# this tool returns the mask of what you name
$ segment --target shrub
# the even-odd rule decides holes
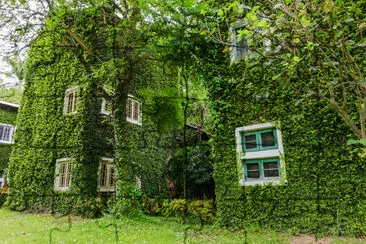
[[[198,200],[191,202],[188,206],[188,213],[193,215],[197,217],[203,222],[212,222],[215,216],[216,212],[214,202],[213,200]]]
[[[4,186],[1,188],[0,189],[0,208],[3,205],[6,200],[8,193],[8,186],[4,185],[6,186]]]

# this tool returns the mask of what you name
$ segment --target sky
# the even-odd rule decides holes
[[[13,84],[17,82],[17,78],[14,74],[9,77],[4,73],[11,73],[11,65],[6,62],[6,57],[13,57],[15,54],[10,52],[13,45],[10,40],[11,33],[16,33],[15,28],[22,30],[24,30],[24,27],[27,23],[31,25],[36,24],[36,29],[42,21],[42,17],[44,17],[45,9],[43,5],[45,1],[30,0],[25,3],[29,5],[25,7],[20,6],[12,5],[7,2],[2,2],[2,5],[0,5],[0,77],[4,82],[4,84]],[[27,48],[22,48],[27,46],[27,42],[35,36],[36,30],[32,29],[29,32],[29,28],[23,40],[19,42],[17,46],[22,50],[18,56],[18,59],[24,59],[26,55]],[[4,21],[8,19],[8,22]]]

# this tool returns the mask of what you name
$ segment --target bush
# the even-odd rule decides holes
[[[215,216],[216,212],[214,202],[213,200],[198,200],[191,202],[188,206],[188,213],[193,215],[197,217],[203,222],[212,222]]]
[[[0,188],[0,207],[3,207],[1,206],[5,203],[8,193],[8,186],[2,186],[4,187]]]
[[[199,218],[201,222],[205,222],[205,223],[213,221],[216,214],[215,206],[213,200],[199,200],[188,202],[184,199],[176,199],[170,202],[166,201],[165,200],[161,208],[161,212],[166,216],[173,215],[182,218],[185,216],[194,216]]]

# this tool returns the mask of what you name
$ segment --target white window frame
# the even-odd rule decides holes
[[[13,144],[13,136],[15,133],[15,126],[7,124],[0,124],[0,127],[4,127],[5,129],[5,127],[9,129],[9,140],[3,140],[2,137],[4,135],[0,134],[0,143],[9,144]],[[5,131],[1,132],[4,133],[4,132]]]
[[[241,41],[245,40],[245,50],[243,55],[239,56],[238,55],[238,48],[244,48],[242,47],[235,46],[237,45],[237,30],[238,30],[242,29],[245,25],[245,21],[244,20],[240,20],[235,23],[237,24],[232,25],[229,30],[231,34],[230,40],[233,44],[233,46],[231,49],[231,63],[234,63],[243,58],[246,53],[250,54],[254,54],[253,53],[249,48],[248,43],[243,36],[243,38]],[[269,52],[271,49],[271,42],[269,39],[262,41],[262,45],[266,46],[265,47],[265,53]]]
[[[68,88],[65,92],[64,100],[64,104],[63,113],[64,115],[73,114],[77,113],[77,107],[79,92],[79,87],[75,87],[71,88]],[[72,92],[74,94],[73,98],[72,111],[70,112],[68,111],[69,103],[69,96]]]
[[[131,95],[128,95],[128,97],[126,107],[126,120],[131,123],[139,125],[142,125],[141,105],[141,103]],[[128,113],[129,106],[129,102],[133,103],[132,104],[132,112],[130,117]],[[136,107],[134,106],[138,106],[138,108],[137,115],[136,114]],[[136,115],[137,117],[137,119],[135,119]]]
[[[112,162],[114,161],[113,158],[110,158],[102,157],[99,166],[99,170],[98,179],[99,177],[98,183],[98,187],[100,192],[114,192],[116,187],[115,185],[116,181],[116,167],[114,163]],[[104,163],[106,166],[106,171],[107,171],[105,176],[106,178],[106,184],[102,186],[101,187],[102,167]],[[114,177],[114,183],[112,186],[110,181],[112,177]],[[112,176],[111,175],[112,173],[111,169],[113,169],[114,176]]]
[[[110,100],[108,100],[104,98],[102,98],[101,110],[101,114],[108,115],[112,114],[111,113],[111,111],[108,111],[106,108],[108,103],[109,104],[111,105],[111,104]]]
[[[231,43],[232,41],[233,45],[231,49],[231,63],[233,63],[239,60],[243,57],[245,53],[249,53],[248,52],[247,42],[245,46],[246,47],[241,47],[237,46],[237,30],[243,28],[245,24],[243,23],[245,22],[241,21],[239,23],[230,27],[231,39]],[[241,48],[245,49],[244,54],[239,57],[238,54],[238,49]],[[244,39],[245,38],[241,39],[244,40]]]
[[[257,124],[241,127],[236,128],[235,132],[236,142],[236,148],[238,164],[238,169],[240,173],[240,177],[239,184],[243,186],[258,185],[264,185],[270,183],[275,184],[279,184],[284,182],[286,178],[285,162],[284,157],[284,150],[282,140],[282,134],[279,128],[279,122],[268,122],[261,124]],[[264,150],[248,152],[243,152],[242,135],[243,133],[252,132],[268,129],[272,129],[270,128],[275,128],[278,148],[273,149]],[[272,158],[279,159],[279,177],[273,177],[253,179],[245,179],[244,164],[245,160],[251,160],[270,159]]]
[[[4,172],[3,170],[1,173],[0,171],[0,187],[3,187],[5,185],[5,181]]]
[[[54,186],[54,190],[59,191],[64,191],[68,190],[71,185],[72,179],[72,173],[73,161],[75,161],[71,158],[61,158],[63,159],[58,159],[56,160],[55,179]],[[66,167],[65,176],[69,175],[68,182],[69,180],[68,185],[62,186],[60,186],[61,177],[60,173],[61,165],[63,165],[64,164],[68,165]]]

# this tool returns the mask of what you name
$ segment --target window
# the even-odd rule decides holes
[[[71,89],[67,89],[65,93],[64,104],[64,114],[71,114],[76,113],[77,107],[76,108],[78,99],[77,94],[78,96],[77,88],[69,88]]]
[[[104,114],[108,115],[111,114],[112,110],[112,104],[110,100],[103,98],[102,100],[102,104],[101,113]]]
[[[56,171],[55,186],[55,190],[67,190],[69,187],[71,183],[72,159],[68,158],[63,158],[65,159],[58,159],[56,162]]]
[[[239,32],[243,30],[248,20],[241,20],[235,25],[231,29],[231,41],[233,44],[231,62],[238,60],[243,57],[245,53],[254,54],[253,48],[264,54],[268,53],[271,49],[271,41],[266,38],[261,27],[256,27],[252,34],[245,37],[243,36],[240,41],[238,38]],[[269,20],[266,16],[258,16],[258,22],[262,22],[262,24],[268,22]]]
[[[265,150],[277,148],[276,130],[274,128],[270,129],[244,133],[242,135],[242,139],[243,151],[247,152],[252,151]]]
[[[109,158],[102,158],[102,160],[100,164],[99,176],[99,190],[102,191],[114,191],[115,189],[115,166],[113,163],[113,159]]]
[[[247,181],[249,181],[253,179],[258,180],[258,179],[267,180],[272,180],[280,177],[279,158],[273,158],[271,159],[266,159],[248,160],[244,161],[244,165],[245,179]]]
[[[141,103],[134,99],[133,100],[133,96],[129,95],[126,106],[126,120],[129,122],[136,124],[141,125]],[[103,98],[102,103],[101,113],[104,114],[108,115],[112,113],[111,101]]]
[[[4,172],[0,171],[0,187],[3,187],[4,184],[4,180],[3,173]]]
[[[12,140],[14,128],[13,126],[4,124],[0,124],[0,142],[3,143],[12,143]]]
[[[239,41],[238,38],[238,31],[242,30],[243,28],[243,24],[242,24],[234,27],[232,31],[232,38],[234,41],[234,45],[232,57],[232,61],[238,60],[239,59],[244,56],[244,54],[248,52],[247,45],[247,43],[244,37]]]
[[[132,123],[141,125],[141,110],[140,112],[141,106],[139,102],[129,97],[127,101],[126,112],[126,117],[127,121]]]
[[[265,184],[269,182],[278,183],[285,181],[286,176],[285,171],[284,152],[282,142],[282,135],[280,130],[272,123],[265,123],[263,124],[259,124],[241,127],[236,129],[236,136],[239,167],[241,170],[242,179],[240,179],[240,183],[244,185],[250,185]]]

